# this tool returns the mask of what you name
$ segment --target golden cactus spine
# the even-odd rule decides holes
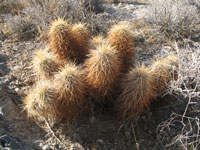
[[[154,83],[156,87],[156,89],[155,90],[158,95],[164,92],[166,89],[170,81],[175,80],[177,79],[178,75],[176,69],[178,68],[178,64],[179,60],[178,57],[171,55],[164,58],[157,59],[157,60],[152,62],[150,68],[149,66],[151,74],[153,74],[155,80]]]
[[[142,113],[146,108],[149,108],[150,103],[152,99],[154,99],[155,96],[154,91],[155,87],[154,86],[154,78],[151,73],[150,73],[148,68],[143,65],[139,65],[135,67],[137,68],[132,68],[130,71],[124,78],[121,85],[122,87],[122,91],[120,95],[117,100],[116,109],[119,113],[120,117],[124,120],[130,120],[136,117]]]
[[[74,64],[73,63],[69,63],[65,65],[61,70],[55,77],[54,83],[57,90],[57,109],[61,112],[59,118],[63,118],[68,121],[72,121],[75,120],[86,112],[89,105],[85,98],[86,88],[85,89],[84,79],[81,74],[78,67]]]
[[[118,53],[119,57],[122,62],[122,64],[121,68],[122,72],[128,72],[128,71],[132,65],[134,61],[135,52],[134,51],[134,44],[132,40],[131,31],[130,25],[128,24],[123,23],[119,23],[111,27],[110,31],[108,33],[107,39],[112,46],[115,47]]]
[[[27,113],[28,118],[32,118],[35,120],[43,120],[44,118],[47,119],[56,120],[57,118],[58,113],[59,113],[56,106],[56,94],[54,90],[54,88],[52,88],[52,83],[49,81],[45,81],[38,81],[34,87],[32,88],[23,101],[24,105],[24,109]]]
[[[89,86],[90,90],[95,91],[96,95],[100,96],[105,96],[110,94],[113,92],[114,88],[118,83],[119,76],[121,75],[120,68],[120,62],[116,51],[112,46],[105,42],[98,45],[95,50],[90,50],[89,54],[89,58],[85,61],[85,76],[86,84]]]
[[[72,35],[74,42],[74,50],[76,53],[79,60],[79,63],[82,63],[86,57],[87,53],[88,55],[88,51],[89,43],[90,35],[89,31],[85,25],[86,24],[79,23],[72,25]]]
[[[59,18],[51,23],[49,31],[49,45],[54,53],[57,55],[58,59],[63,60],[66,62],[71,61],[75,62],[78,64],[82,63],[86,56],[88,52],[88,46],[90,35],[90,34],[86,26],[85,25],[80,23],[76,24],[71,24],[64,20]]]
[[[77,61],[75,52],[72,47],[73,42],[72,39],[72,25],[68,23],[68,22],[64,20],[59,18],[51,23],[48,35],[49,37],[49,43],[48,43],[52,51],[57,57],[59,60],[70,61],[70,60]]]
[[[34,52],[32,61],[33,67],[33,71],[36,75],[38,79],[38,80],[47,79],[52,79],[52,77],[56,74],[54,73],[58,72],[61,65],[59,61],[57,61],[55,55],[53,55],[50,51],[49,53],[48,48],[44,49],[37,50]]]
[[[92,37],[90,41],[89,42],[89,48],[91,49],[95,49],[97,46],[102,44],[106,42],[105,38],[103,37],[105,36],[99,35],[97,36]]]

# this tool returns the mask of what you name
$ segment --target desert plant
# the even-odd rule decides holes
[[[168,85],[170,82],[171,81],[176,80],[178,76],[177,71],[176,71],[178,67],[179,61],[178,57],[174,56],[176,55],[171,55],[164,58],[157,59],[156,61],[152,62],[151,66],[149,67],[151,72],[155,78],[154,79],[154,84],[156,87],[155,91],[158,95],[162,93],[166,90]]]
[[[72,48],[71,44],[72,30],[72,25],[68,23],[68,22],[64,20],[59,18],[51,23],[49,31],[49,46],[51,47],[52,51],[56,56],[57,54],[58,59],[68,61],[73,60],[71,61],[76,61],[75,53],[73,49]]]
[[[58,118],[67,120],[68,121],[72,121],[76,119],[85,113],[88,109],[87,109],[89,105],[85,98],[86,88],[85,89],[84,79],[82,74],[79,68],[75,64],[71,63],[67,63],[55,77],[54,81],[57,92],[57,102],[56,106],[60,113],[58,117]]]
[[[200,71],[200,47],[199,43],[196,43],[189,40],[184,39],[184,42],[175,44],[175,47],[179,61],[178,65],[179,65],[177,72],[178,72],[178,76],[177,80],[173,81],[169,86],[170,87],[169,92],[175,94],[179,98],[179,102],[175,105],[178,105],[174,108],[174,103],[171,107],[173,108],[173,112],[170,117],[170,118],[160,123],[157,128],[157,140],[160,148],[162,146],[163,148],[172,150],[175,149],[181,149],[186,150],[190,149],[195,150],[199,149],[200,142],[199,137],[199,132],[200,128],[199,125],[200,115],[199,111],[200,105],[200,77],[199,79]]]
[[[64,20],[59,18],[59,19],[56,20],[52,22],[51,26],[50,24],[49,37],[49,45],[51,48],[53,53],[57,55],[59,60],[63,60],[67,62],[70,61],[72,61],[78,63],[82,63],[88,51],[89,32],[87,28],[82,24],[81,23],[73,25]]]
[[[111,27],[110,32],[109,30],[107,39],[111,45],[112,46],[116,48],[119,57],[122,62],[121,71],[123,72],[127,72],[130,68],[132,66],[135,53],[133,47],[134,49],[134,44],[132,40],[131,31],[130,25],[126,23],[119,23]]]
[[[117,99],[116,110],[119,114],[122,120],[129,121],[136,118],[146,109],[148,109],[152,99],[156,98],[155,97],[154,88],[155,90],[154,82],[154,78],[149,69],[143,65],[137,65],[136,67],[131,69],[129,73],[126,74],[122,81],[121,86],[122,91],[120,95]]]
[[[56,98],[57,98],[54,90],[52,87],[53,82],[52,84],[50,81],[43,80],[45,81],[38,81],[34,87],[29,92],[23,101],[24,105],[23,108],[27,113],[28,118],[32,118],[36,120],[51,119],[56,119],[58,112],[56,106]]]
[[[32,39],[37,35],[37,30],[35,25],[27,18],[23,18],[19,16],[15,15],[15,16],[10,15],[6,15],[5,20],[5,25],[3,29],[4,34],[9,38],[16,40],[20,40],[24,41]]]
[[[79,54],[80,60],[80,62],[84,62],[83,61],[88,53],[88,49],[89,43],[90,35],[89,31],[85,25],[86,24],[78,23],[76,24],[74,24],[72,28],[72,36],[74,40],[74,47],[75,51]]]
[[[200,29],[199,25],[200,21],[199,17],[200,15],[196,6],[189,4],[187,0],[165,0],[167,1],[162,1],[158,2],[158,1],[153,2],[149,8],[149,11],[147,11],[146,18],[148,22],[154,26],[156,26],[161,32],[165,34],[167,38],[174,39],[181,39],[185,37],[189,38],[194,34],[199,33]]]
[[[121,75],[120,70],[120,62],[118,58],[116,50],[111,45],[106,42],[99,44],[95,50],[90,50],[89,54],[89,58],[85,60],[85,68],[84,73],[85,71],[85,77],[86,83],[89,87],[91,91],[95,92],[97,97],[100,96],[105,96],[110,94],[113,92],[114,88],[116,85],[120,75]]]
[[[94,49],[99,45],[105,42],[105,39],[103,35],[100,35],[92,37],[90,41],[89,42],[89,47],[90,49]]]
[[[55,55],[54,55],[50,52],[48,52],[48,48],[44,49],[37,50],[34,52],[32,62],[33,66],[33,70],[39,80],[46,79],[52,79],[52,78],[56,72],[58,72],[61,65],[61,63],[59,63],[56,59]]]

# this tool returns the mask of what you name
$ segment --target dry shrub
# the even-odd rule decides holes
[[[48,79],[52,79],[53,76],[54,78],[55,73],[58,72],[61,65],[61,63],[57,61],[55,55],[54,56],[51,52],[47,51],[50,50],[47,48],[45,49],[36,50],[35,52],[34,52],[32,61],[33,65],[33,70],[35,73],[39,80]]]
[[[14,0],[2,0],[0,3],[0,8],[3,14],[4,13],[12,13],[10,14],[15,15],[17,14],[24,8],[23,1],[21,0],[16,0],[18,1]]]
[[[177,71],[178,73],[178,79],[171,84],[170,93],[174,93],[179,96],[179,101],[180,99],[179,106],[184,111],[179,111],[172,114],[169,119],[160,123],[157,129],[157,138],[158,144],[166,149],[172,150],[179,149],[187,150],[189,149],[196,150],[200,148],[200,140],[199,131],[200,129],[199,124],[200,116],[199,112],[200,106],[200,77],[199,79],[200,71],[200,44],[196,43],[186,40],[184,40],[184,43],[178,44],[175,45],[178,57],[179,57],[179,67]]]
[[[154,89],[155,89],[154,78],[149,69],[143,65],[139,66],[136,66],[136,68],[132,68],[129,73],[125,76],[122,82],[122,92],[117,100],[116,109],[119,113],[120,117],[124,120],[126,120],[130,121],[142,113],[147,108],[148,110],[151,100],[155,98]]]
[[[161,58],[151,63],[150,70],[154,77],[154,83],[156,87],[155,91],[158,95],[164,92],[171,81],[176,80],[178,75],[177,76],[177,71],[176,71],[178,67],[179,61],[177,56],[172,55],[164,58]]]
[[[91,1],[81,0],[53,0],[49,1],[45,0],[20,0],[21,5],[22,3],[23,8],[18,12],[18,16],[21,20],[26,21],[27,19],[32,21],[29,22],[34,25],[28,30],[33,31],[31,30],[37,31],[38,34],[33,36],[38,38],[37,39],[38,41],[39,39],[46,40],[47,31],[48,29],[48,25],[51,21],[56,19],[60,17],[60,18],[64,18],[70,20],[71,23],[76,23],[80,22],[85,23],[92,33],[93,34],[98,34],[96,33],[101,32],[105,33],[107,29],[110,25],[114,23],[115,18],[109,14],[108,13],[104,13],[102,7],[103,9],[103,1],[89,0]],[[17,24],[18,20],[12,19],[11,21],[16,27],[20,24]],[[13,3],[15,3],[19,2],[19,1],[13,1]],[[99,11],[101,12],[103,13],[99,13]]]
[[[55,77],[54,83],[58,94],[57,95],[57,109],[58,109],[60,113],[58,118],[63,119],[69,121],[74,121],[85,113],[87,112],[88,104],[88,103],[85,98],[86,88],[85,89],[84,79],[82,74],[80,71],[79,67],[72,63],[67,63],[62,69]]]
[[[150,7],[148,12],[147,10],[146,18],[148,22],[160,29],[160,33],[161,32],[165,34],[167,38],[174,39],[178,39],[186,37],[190,38],[192,36],[197,33],[199,33],[200,29],[199,22],[200,24],[200,14],[198,11],[197,7],[190,4],[189,4],[187,0],[168,0],[164,1],[158,1],[152,2],[151,6]]]
[[[95,95],[96,97],[100,96],[100,97],[104,96],[109,95],[113,92],[114,88],[116,85],[120,75],[121,75],[120,70],[120,62],[118,58],[116,50],[110,45],[109,44],[105,42],[106,43],[99,44],[95,50],[90,50],[89,54],[89,58],[85,60],[85,76],[86,84],[89,86],[90,90],[95,92]]]
[[[45,37],[45,35],[47,28],[48,24],[53,20],[54,20],[59,17],[64,18],[68,20],[72,23],[76,23],[80,22],[85,23],[92,33],[95,34],[99,32],[105,32],[107,28],[113,22],[111,21],[115,19],[111,15],[103,13],[97,13],[96,11],[101,9],[103,7],[102,5],[103,1],[92,0],[88,1],[84,0],[58,0],[44,1],[38,0],[40,1],[34,1],[30,0],[30,1],[25,0],[27,4],[26,5],[22,12],[22,16],[28,16],[34,23],[37,27],[39,27]],[[94,10],[95,12],[92,11]],[[43,39],[43,34],[42,37]]]
[[[129,70],[133,63],[133,59],[135,55],[135,53],[133,49],[134,48],[134,44],[132,38],[130,25],[126,23],[119,23],[111,27],[110,32],[109,30],[107,39],[112,46],[117,50],[118,56],[120,60],[122,63],[121,70],[122,72],[126,72]]]
[[[23,101],[24,105],[24,110],[27,112],[28,118],[32,118],[35,120],[51,119],[52,120],[56,119],[56,118],[58,114],[56,106],[56,99],[57,99],[54,88],[52,88],[53,83],[52,83],[49,81],[38,81],[34,87],[32,88]]]
[[[10,15],[6,15],[5,20],[5,27],[3,29],[3,33],[4,33],[6,37],[16,40],[28,40],[32,39],[36,36],[37,32],[36,26],[34,24],[29,18],[21,18],[21,17],[16,15],[14,16]]]

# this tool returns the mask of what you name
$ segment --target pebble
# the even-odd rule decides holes
[[[4,76],[9,73],[9,70],[5,64],[1,63],[0,66],[0,76]]]
[[[0,113],[2,116],[1,118],[5,119],[4,118],[6,119],[4,120],[13,121],[15,119],[18,112],[17,111],[16,106],[12,101],[10,98],[6,97],[5,100],[3,100],[0,104]]]
[[[70,150],[85,150],[83,146],[81,144],[77,143],[73,144],[72,144],[70,148]]]
[[[6,60],[5,56],[4,56],[0,54],[0,63],[2,63],[6,61]]]
[[[11,150],[23,150],[23,147],[20,141],[15,138],[11,137],[7,135],[4,135],[0,137],[0,149]]]

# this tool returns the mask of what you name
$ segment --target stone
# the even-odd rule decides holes
[[[4,76],[9,73],[9,70],[5,64],[1,63],[0,64],[0,76]]]
[[[83,146],[82,145],[78,143],[75,143],[71,145],[70,150],[85,150]]]
[[[5,99],[6,93],[4,89],[3,83],[0,81],[0,102],[4,100]]]
[[[0,104],[0,113],[2,117],[0,118],[10,121],[16,118],[17,113],[18,114],[16,106],[9,97],[6,97],[5,100],[3,100]]]
[[[23,150],[23,147],[21,143],[18,139],[11,137],[7,135],[4,135],[0,137],[0,149],[13,150]]]
[[[6,61],[5,55],[4,57],[1,53],[0,55],[0,63],[2,63]]]

